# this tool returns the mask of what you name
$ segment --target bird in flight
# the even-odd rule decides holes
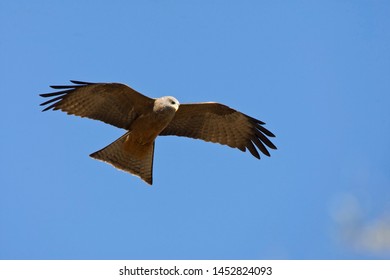
[[[265,155],[271,156],[266,147],[273,149],[278,149],[268,138],[276,136],[263,126],[265,123],[226,106],[215,102],[180,104],[176,98],[170,96],[166,96],[154,99],[146,96],[123,84],[117,83],[95,83],[72,81],[72,85],[58,85],[50,87],[59,91],[51,93],[39,94],[42,97],[51,99],[39,105],[46,106],[43,111],[51,109],[64,111],[69,114],[101,121],[114,126],[127,130],[125,134],[112,143],[102,149],[91,154],[92,158],[106,162],[117,168],[130,173],[139,177],[152,186],[152,175],[155,139],[159,136],[172,135],[188,137],[221,144],[244,151],[248,150],[254,157],[261,159],[258,150]]]

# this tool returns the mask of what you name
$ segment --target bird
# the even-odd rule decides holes
[[[220,103],[210,102],[180,104],[176,98],[171,96],[165,96],[158,98],[148,97],[122,83],[96,83],[71,80],[71,85],[56,85],[50,86],[55,92],[39,94],[42,98],[50,98],[39,106],[47,106],[41,111],[60,110],[68,114],[100,121],[126,130],[125,134],[107,146],[91,154],[90,157],[110,164],[119,169],[139,177],[149,185],[153,185],[153,164],[155,140],[158,136],[174,135],[192,138],[220,144],[239,149],[244,152],[248,150],[255,158],[260,159],[259,151],[266,156],[271,156],[267,148],[277,150],[276,146],[268,138],[276,136],[264,127],[265,123]]]

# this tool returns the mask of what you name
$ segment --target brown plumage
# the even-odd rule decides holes
[[[111,164],[115,167],[140,177],[147,183],[152,184],[152,174],[154,147],[155,138],[160,135],[171,135],[184,136],[225,145],[245,151],[248,149],[253,156],[260,159],[257,148],[265,155],[270,156],[267,147],[276,150],[276,146],[267,138],[275,135],[263,127],[265,123],[237,111],[222,104],[212,102],[204,103],[181,104],[173,97],[168,96],[155,99],[147,97],[123,84],[115,83],[91,83],[72,81],[73,85],[51,87],[60,91],[40,95],[51,99],[39,105],[49,105],[43,111],[51,109],[56,110],[61,110],[70,114],[102,121],[120,128],[127,129],[127,133],[106,147],[90,155],[94,158]]]

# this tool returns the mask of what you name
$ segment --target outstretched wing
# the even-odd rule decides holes
[[[120,128],[127,129],[133,120],[148,110],[152,110],[154,99],[147,97],[127,86],[123,84],[115,83],[91,83],[75,81],[71,81],[74,85],[56,86],[50,88],[62,90],[54,93],[39,94],[40,96],[51,99],[39,105],[43,106],[48,105],[43,111],[51,109],[56,110],[61,110],[70,114],[102,121]]]
[[[259,120],[255,119],[222,104],[210,102],[210,103],[181,104],[174,118],[168,126],[162,131],[160,135],[171,135],[184,136],[225,145],[245,151],[248,149],[252,155],[259,159],[261,159],[256,147],[265,155],[270,156],[266,146],[272,149],[276,149],[276,146],[266,137],[275,137],[275,135],[262,126],[266,123]]]

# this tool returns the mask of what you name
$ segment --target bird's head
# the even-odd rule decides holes
[[[170,111],[174,111],[175,113],[178,109],[180,104],[178,100],[175,98],[171,96],[163,96],[165,97],[157,98],[154,103],[154,108],[153,108],[155,112]]]

